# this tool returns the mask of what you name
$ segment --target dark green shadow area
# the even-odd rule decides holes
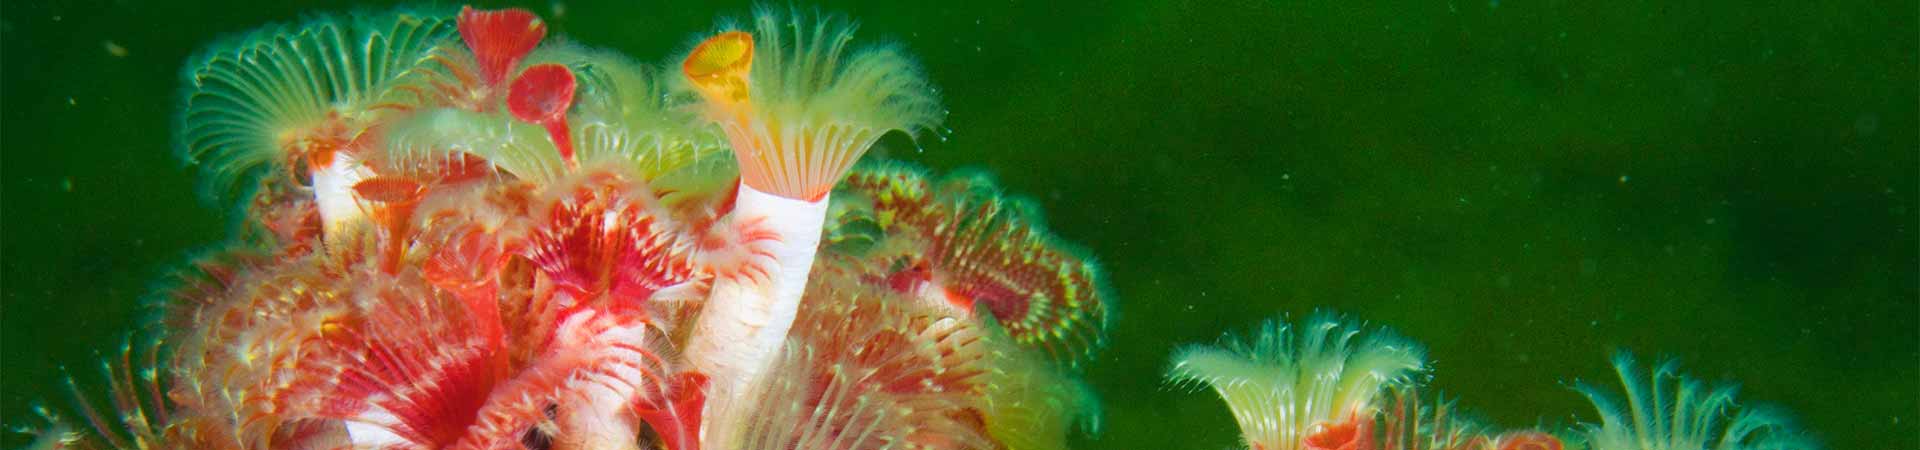
[[[1008,189],[1037,199],[1057,233],[1092,250],[1105,264],[1120,302],[1111,345],[1088,372],[1107,404],[1106,433],[1077,448],[1226,448],[1237,445],[1232,418],[1212,393],[1171,390],[1160,379],[1169,351],[1281,314],[1334,308],[1428,344],[1437,386],[1501,425],[1563,424],[1597,417],[1568,382],[1609,378],[1605,357],[1614,348],[1679,358],[1687,371],[1706,379],[1739,381],[1743,401],[1783,404],[1832,448],[1920,447],[1920,153],[1920,48],[1912,2],[1282,2],[1125,1],[1082,4],[831,2],[821,6],[859,18],[866,37],[896,39],[920,56],[951,108],[951,140],[882,152],[944,170],[975,166],[996,173]],[[141,298],[170,267],[226,235],[221,209],[195,199],[193,173],[177,164],[168,145],[178,68],[192,51],[221,35],[353,5],[312,2],[8,2],[0,10],[0,394],[0,423],[31,425],[29,406],[43,398],[60,405],[59,365],[93,379],[99,350],[112,349],[145,314]],[[705,7],[626,1],[532,3],[559,33],[647,61],[663,61],[719,16],[745,14],[745,4]]]

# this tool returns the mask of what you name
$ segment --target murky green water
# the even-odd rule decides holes
[[[1104,262],[1120,301],[1111,344],[1088,374],[1107,404],[1106,431],[1080,448],[1225,448],[1236,444],[1234,424],[1217,397],[1167,388],[1160,379],[1170,349],[1281,314],[1329,308],[1391,327],[1428,346],[1436,386],[1503,426],[1596,419],[1568,381],[1608,377],[1605,357],[1612,348],[1679,358],[1694,375],[1741,381],[1743,400],[1784,404],[1834,449],[1920,447],[1920,301],[1919,104],[1915,10],[1911,2],[1676,2],[1414,2],[1390,7],[1351,2],[1143,2],[1084,4],[828,4],[865,22],[863,35],[896,38],[920,56],[951,110],[952,140],[889,154],[943,170],[974,166],[998,173],[1007,188],[1037,198],[1057,232],[1091,249]],[[194,199],[192,174],[174,161],[168,144],[179,64],[218,35],[350,4],[218,5],[195,2],[9,2],[0,7],[0,154],[3,249],[0,423],[21,424],[35,398],[56,398],[61,364],[92,374],[94,350],[114,347],[137,319],[148,283],[226,234],[219,210]],[[703,7],[605,1],[529,4],[562,34],[644,59],[663,60],[718,16],[744,13],[746,5]]]

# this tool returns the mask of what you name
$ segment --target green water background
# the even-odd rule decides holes
[[[1330,308],[1395,329],[1427,345],[1437,386],[1498,425],[1521,426],[1597,419],[1569,382],[1610,379],[1605,357],[1612,348],[1679,358],[1691,374],[1742,383],[1741,399],[1785,405],[1832,448],[1920,448],[1920,247],[1915,238],[1920,147],[1914,2],[1596,1],[1100,2],[827,3],[863,21],[863,37],[896,39],[922,58],[950,108],[951,141],[886,154],[944,170],[971,167],[996,172],[1007,189],[1038,201],[1057,233],[1087,247],[1103,261],[1119,302],[1110,346],[1087,373],[1106,403],[1106,431],[1077,447],[1215,449],[1236,446],[1234,422],[1213,394],[1168,388],[1160,379],[1170,350],[1278,315]],[[91,378],[95,350],[112,348],[143,313],[138,299],[167,268],[225,237],[226,217],[194,197],[194,176],[175,162],[168,143],[179,67],[191,51],[226,33],[352,6],[315,2],[266,5],[189,2],[11,2],[0,5],[0,252],[0,423],[27,424],[34,399],[59,398],[57,366],[72,365]],[[530,4],[561,34],[649,61],[662,61],[722,15],[741,16],[748,7],[571,1]]]

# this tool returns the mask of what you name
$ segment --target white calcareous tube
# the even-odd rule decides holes
[[[745,387],[755,382],[784,344],[797,312],[818,247],[829,201],[826,197],[810,202],[765,193],[742,184],[731,217],[737,223],[759,222],[759,226],[774,233],[778,242],[771,244],[772,264],[764,279],[749,277],[724,277],[715,281],[707,303],[698,319],[687,346],[687,356],[693,366],[710,377],[712,393],[717,396],[737,395]]]
[[[555,421],[559,431],[552,448],[556,450],[635,450],[639,448],[633,437],[639,434],[639,422],[629,411],[642,394],[639,387],[648,378],[641,367],[614,364],[603,367],[604,372],[568,379],[566,388],[573,397],[563,400],[557,407]],[[645,348],[647,344],[645,326],[637,323],[610,326],[594,335],[584,339],[580,349],[563,349],[589,355],[598,352],[618,352],[625,361],[644,361],[644,356],[627,351],[622,347]],[[560,335],[583,334],[573,329],[595,319],[577,313],[563,322]]]
[[[383,408],[375,406],[368,411],[361,413],[356,420],[344,420],[344,426],[349,442],[358,448],[382,448],[402,446],[413,443],[391,431],[391,424],[398,423],[398,419]]]
[[[335,152],[330,164],[313,168],[311,173],[312,187],[315,197],[315,204],[322,222],[323,237],[330,241],[339,237],[342,232],[364,221],[366,213],[360,208],[359,199],[353,189],[359,182],[372,176],[372,172],[345,152]]]

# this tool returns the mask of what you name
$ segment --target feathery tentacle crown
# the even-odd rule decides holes
[[[868,274],[878,283],[969,314],[990,313],[1019,344],[1042,351],[1052,360],[1070,366],[1076,365],[1104,343],[1109,297],[1102,272],[1092,258],[1048,231],[1031,203],[1003,195],[988,176],[958,173],[936,183],[920,169],[899,162],[856,167],[839,189],[836,200],[839,210],[827,228],[827,244],[832,250],[868,261],[855,266],[882,269],[882,273]]]
[[[1417,386],[1401,385],[1388,388],[1375,428],[1381,433],[1377,436],[1380,450],[1489,450],[1491,428],[1466,416],[1456,409],[1455,402],[1438,394],[1432,395],[1432,402],[1422,400],[1428,394]]]
[[[274,26],[227,40],[196,57],[184,69],[183,111],[178,120],[177,151],[185,162],[202,166],[205,192],[211,199],[222,199],[248,187],[243,184],[277,166],[297,168],[309,159],[325,162],[360,134],[383,108],[380,100],[402,74],[420,65],[432,48],[450,40],[456,32],[452,18],[401,13],[373,16],[323,17],[298,26]],[[295,172],[291,179],[306,175]]]
[[[552,51],[537,52],[529,58],[532,63],[557,63],[567,65],[578,79],[578,91],[568,119],[574,125],[577,155],[581,167],[617,164],[647,179],[658,178],[688,165],[704,155],[723,153],[726,144],[719,131],[707,126],[688,105],[698,100],[672,89],[671,74],[657,67],[631,62],[624,56],[612,51],[584,49],[576,46],[558,46]]]
[[[1679,372],[1677,362],[1669,361],[1656,365],[1648,377],[1638,368],[1630,354],[1619,352],[1613,358],[1613,366],[1625,392],[1624,401],[1591,384],[1579,383],[1576,388],[1590,399],[1601,416],[1601,423],[1585,425],[1584,432],[1588,446],[1594,450],[1677,450],[1682,449],[1765,450],[1818,449],[1819,445],[1795,427],[1782,411],[1766,406],[1740,406],[1735,403],[1735,387],[1729,384],[1710,385]]]
[[[889,44],[849,50],[855,26],[835,17],[782,16],[769,10],[757,11],[752,33],[737,31],[724,32],[698,45],[684,61],[681,70],[695,91],[704,98],[707,117],[721,126],[736,155],[743,183],[757,190],[789,198],[811,201],[823,197],[882,135],[897,130],[911,134],[937,127],[942,115],[937,96],[917,67],[901,50]]]
[[[758,449],[879,449],[883,448],[946,449],[995,448],[975,415],[985,389],[989,347],[977,327],[957,322],[940,310],[899,298],[892,292],[863,285],[852,279],[829,276],[812,280],[790,338],[767,373],[779,374],[744,395],[722,400],[734,404],[716,419],[723,434],[709,437],[716,448]]]
[[[468,6],[462,8],[459,17],[459,31],[463,42],[472,52],[479,67],[483,82],[488,85],[498,85],[507,79],[523,58],[543,41],[547,30],[544,22],[530,12],[517,9],[479,11]]]
[[[1091,436],[1101,432],[1102,414],[1098,399],[1091,386],[1039,354],[1022,348],[989,316],[980,322],[981,344],[987,352],[983,385],[986,395],[981,396],[981,410],[987,432],[1009,450],[1066,450],[1068,438],[1076,428]]]
[[[1176,353],[1168,376],[1172,382],[1209,386],[1225,400],[1239,423],[1247,445],[1268,450],[1291,450],[1309,448],[1309,438],[1324,436],[1328,430],[1334,434],[1371,433],[1371,419],[1378,411],[1376,402],[1387,388],[1411,384],[1426,368],[1423,349],[1385,330],[1366,331],[1360,326],[1327,313],[1318,313],[1297,326],[1283,321],[1267,321],[1254,335],[1243,338],[1224,337],[1220,345],[1187,347]]]
[[[690,96],[674,95],[658,69],[632,62],[619,53],[561,42],[539,47],[516,60],[507,73],[515,76],[496,87],[461,78],[479,78],[465,73],[483,70],[460,58],[445,59],[426,83],[439,84],[437,106],[397,121],[387,131],[383,159],[396,167],[432,166],[476,157],[506,175],[533,182],[552,183],[578,172],[606,169],[644,179],[663,177],[691,164],[700,154],[719,153],[726,147],[717,130],[705,126],[686,106]],[[467,97],[492,96],[500,90],[505,102],[474,104]]]
[[[130,336],[110,359],[101,361],[98,367],[109,408],[96,408],[96,399],[81,389],[81,383],[68,374],[66,382],[76,414],[85,426],[76,426],[68,422],[73,420],[46,406],[35,406],[34,411],[49,424],[45,428],[25,431],[36,436],[36,443],[25,448],[42,449],[90,448],[85,444],[102,444],[115,448],[167,448],[169,441],[170,408],[163,394],[165,388],[158,357],[162,343],[159,339],[151,339],[137,352]]]

